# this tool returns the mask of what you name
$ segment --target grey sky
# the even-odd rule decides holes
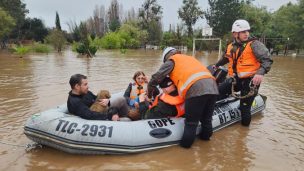
[[[112,0],[22,0],[26,4],[26,8],[29,9],[28,17],[34,17],[42,19],[48,27],[54,27],[55,23],[55,12],[58,11],[61,21],[61,25],[63,29],[68,30],[67,22],[71,20],[75,21],[78,23],[87,19],[93,15],[93,11],[96,5],[104,5],[107,10]],[[158,0],[158,2],[163,8],[163,16],[162,20],[165,30],[168,30],[169,24],[173,24],[174,25],[181,22],[178,18],[177,10],[182,6],[182,0]],[[258,6],[265,6],[272,11],[277,10],[280,6],[289,2],[296,3],[298,0],[255,0],[253,3]],[[144,1],[145,0],[118,0],[118,4],[122,4],[124,12],[134,7],[135,10],[141,7]],[[200,7],[205,10],[208,6],[208,0],[198,0]],[[204,27],[206,21],[200,20],[195,27]]]

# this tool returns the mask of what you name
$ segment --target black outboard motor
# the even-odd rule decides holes
[[[228,73],[228,70],[225,68],[220,66],[219,68],[215,70],[213,69],[213,65],[209,65],[207,68],[216,79],[216,82],[219,84],[223,82],[223,80],[224,82]]]

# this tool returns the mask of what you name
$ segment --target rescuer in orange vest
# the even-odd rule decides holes
[[[145,94],[141,94],[139,97],[139,101],[140,101],[139,105],[140,113],[143,119],[153,119],[171,117],[181,117],[183,116],[185,112],[184,105],[184,99],[180,96],[179,95],[175,85],[174,84],[172,80],[168,77],[166,77],[159,85],[162,90],[162,93],[155,98],[152,105],[149,106],[149,105],[144,102],[148,101],[145,98]]]
[[[218,88],[214,78],[209,71],[203,64],[193,57],[181,54],[181,52],[171,47],[167,47],[164,51],[162,55],[164,64],[162,64],[160,68],[152,77],[148,85],[148,96],[149,98],[153,96],[154,92],[156,92],[156,86],[162,82],[168,74],[170,78],[176,86],[179,94],[185,101],[185,126],[183,135],[180,143],[181,147],[190,148],[194,141],[196,136],[196,130],[199,120],[202,125],[202,129],[200,130],[199,137],[204,140],[209,140],[213,132],[212,127],[212,118],[214,107],[218,93]]]
[[[273,62],[271,58],[268,50],[264,44],[257,40],[253,38],[249,37],[250,25],[246,20],[239,19],[234,22],[232,26],[232,34],[234,39],[232,43],[229,44],[223,57],[216,63],[214,67],[215,69],[219,67],[228,63],[228,73],[229,77],[234,77],[236,82],[235,91],[241,91],[241,95],[245,98],[240,100],[241,120],[242,125],[249,126],[251,121],[251,106],[257,93],[259,87],[262,81],[264,76],[270,69]],[[224,83],[220,84],[219,89],[221,98],[224,98],[231,94],[232,79],[227,79]],[[251,96],[245,96],[251,91],[250,87],[252,86],[256,89],[255,93]]]

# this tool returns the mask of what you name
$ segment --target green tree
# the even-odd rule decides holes
[[[124,48],[138,48],[142,45],[143,45],[147,38],[148,33],[144,30],[141,30],[136,23],[128,22],[130,23],[127,23],[123,24],[119,30],[118,34],[119,34],[121,41],[121,47]]]
[[[197,0],[183,0],[183,6],[178,10],[179,18],[181,18],[184,23],[186,24],[188,32],[188,36],[191,37],[193,36],[193,28],[192,28],[195,23],[196,23],[199,18],[203,18],[203,12],[198,5],[198,4]]]
[[[303,10],[304,4],[303,0],[302,0],[298,2],[300,3],[299,4],[295,4],[289,3],[287,5],[280,7],[280,9],[274,13],[273,19],[271,25],[274,26],[272,31],[277,33],[285,39],[290,39],[289,44],[299,49],[299,48],[303,48],[304,44],[303,28],[304,22],[304,12]]]
[[[148,31],[148,41],[151,43],[156,44],[160,43],[162,34],[162,27],[161,22],[162,12],[162,8],[158,3],[157,5],[157,0],[146,0],[142,6],[143,7],[139,9],[139,17],[140,23],[141,28]]]
[[[301,47],[303,50],[304,46],[304,38],[303,34],[304,26],[304,0],[300,0],[298,1],[299,5],[298,3],[298,8],[297,13],[298,13],[297,17],[298,15],[298,20],[296,20],[296,22],[298,26],[296,30],[296,35],[297,33],[296,39],[298,46],[299,50]]]
[[[89,57],[93,57],[95,54],[98,48],[95,44],[94,42],[95,38],[95,36],[91,36],[89,33],[85,22],[81,22],[79,26],[78,28],[77,26],[77,34],[79,34],[80,40],[81,41],[77,44],[76,51],[81,54],[86,55]]]
[[[47,42],[53,45],[54,49],[58,50],[57,51],[57,52],[61,52],[64,47],[64,46],[66,42],[65,36],[64,36],[63,32],[57,29],[53,29],[53,30],[49,32],[51,33],[46,37],[46,42]]]
[[[25,16],[28,12],[27,8],[26,10],[26,5],[20,0],[0,0],[0,7],[10,15],[15,21],[15,26],[10,35],[11,38],[19,38],[20,34],[20,29],[22,26],[25,19]]]
[[[79,27],[79,31],[80,41],[82,41],[82,42],[86,40],[87,40],[88,30],[86,26],[86,23],[84,22],[80,22]]]
[[[231,31],[231,27],[233,23],[236,19],[243,18],[242,9],[242,2],[239,1],[241,0],[232,0],[234,1],[228,0],[208,0],[208,2],[210,7],[205,13],[205,17],[209,26],[213,28],[213,31],[216,36],[220,36],[221,37],[227,33]],[[250,2],[249,0],[248,3]]]
[[[56,29],[61,30],[61,27],[59,15],[57,11],[56,12],[56,20],[55,18]]]
[[[120,25],[119,10],[119,5],[117,1],[118,0],[112,0],[108,13],[109,29],[114,32],[115,31],[120,28],[121,23]]]
[[[162,36],[162,25],[160,21],[156,21],[155,20],[151,21],[147,30],[148,34],[148,39],[150,43],[151,41],[151,43],[156,45],[160,44]]]
[[[243,16],[242,18],[247,20],[250,24],[252,34],[258,37],[264,37],[266,33],[266,29],[270,23],[271,19],[271,15],[270,12],[267,11],[266,7],[257,7],[250,3],[244,3],[242,6],[242,10]]]
[[[44,24],[41,19],[35,18],[26,18],[23,25],[20,29],[22,35],[22,39],[34,39],[35,41],[39,41],[43,42],[45,38],[48,34],[48,30]]]
[[[15,24],[15,20],[0,7],[0,36],[1,44],[1,48],[5,48],[5,46],[4,37],[8,35],[11,31]]]
[[[128,48],[135,49],[133,48],[138,48],[146,42],[148,34],[146,30],[141,30],[137,23],[132,22],[128,22],[123,24],[117,32],[110,32],[105,35],[101,40],[101,44],[102,48],[109,49],[117,49],[121,48],[122,49]]]
[[[119,29],[120,25],[120,23],[118,19],[113,19],[115,20],[111,20],[109,23],[109,29],[114,32],[118,29]]]
[[[181,46],[183,43],[183,36],[182,35],[183,25],[177,25],[176,30],[176,42],[177,40],[176,44],[177,46]]]
[[[171,32],[167,31],[169,32],[164,32],[163,35],[161,45],[163,47],[171,46],[175,45],[175,34],[172,32]]]
[[[90,37],[92,36],[88,35],[86,40],[79,43],[77,47],[76,46],[76,50],[79,54],[86,55],[89,57],[93,57],[97,51],[98,47],[96,46],[94,42],[95,42],[95,37]]]
[[[106,49],[117,49],[121,48],[121,41],[119,36],[118,33],[114,32],[110,32],[106,34],[102,39],[102,47]]]
[[[80,32],[79,27],[75,21],[70,21],[66,24],[68,25],[70,34],[68,35],[71,37],[70,40],[71,38],[70,42],[77,41],[75,42],[79,42],[80,40]]]

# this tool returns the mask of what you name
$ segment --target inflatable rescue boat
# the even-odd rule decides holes
[[[110,121],[86,120],[74,115],[69,114],[66,105],[63,105],[46,111],[32,115],[27,121],[24,127],[24,132],[27,137],[37,143],[58,149],[69,153],[80,154],[116,154],[137,153],[145,151],[158,149],[178,144],[182,136],[184,127],[184,118],[168,118],[144,120],[124,122],[125,121]],[[214,132],[240,120],[239,100],[232,97],[230,97],[217,102],[213,115],[213,119],[212,121]],[[252,115],[261,112],[265,107],[266,96],[257,95],[252,105],[251,109]]]

